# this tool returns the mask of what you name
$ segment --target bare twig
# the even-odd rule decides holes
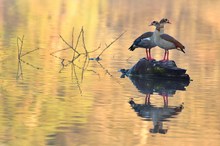
[[[21,57],[22,57],[35,51],[41,49],[39,48],[32,50],[27,52],[20,56]]]
[[[49,54],[51,55],[61,51],[67,50],[72,48],[67,47],[69,48],[64,48],[53,52]]]
[[[64,60],[63,58],[61,63],[63,67],[64,65],[64,63],[65,59]]]
[[[72,48],[74,45],[74,26],[72,29]],[[73,53],[72,60],[76,60],[74,59],[75,57],[75,53],[77,52],[74,51]],[[75,48],[76,51],[77,48]]]
[[[75,47],[76,48],[77,48],[79,41],[80,38],[83,30],[83,25],[78,36],[77,41]]]
[[[123,32],[123,33],[119,35],[116,39],[106,46],[106,48],[99,54],[97,58],[101,58],[100,57],[109,47],[121,37],[123,36],[126,31]]]
[[[74,42],[74,26],[72,29],[72,44],[71,44],[73,48]]]
[[[74,46],[72,46],[67,42],[66,41],[61,35],[59,35],[60,37],[66,45],[70,47],[72,50],[78,54],[81,54],[72,47]]]
[[[88,52],[85,44],[85,40],[84,31],[82,27],[82,37],[83,47],[85,51],[85,52],[88,56]]]
[[[23,38],[17,37],[17,43],[18,55],[18,59],[22,58],[21,57],[21,55],[23,47],[23,43],[24,35],[21,37]],[[19,47],[19,40],[21,44],[20,45]]]
[[[63,69],[71,64],[74,64],[73,61],[74,63],[74,60],[70,60],[59,57],[53,54],[49,54],[52,56],[61,60],[61,63],[62,67],[59,72],[60,74]],[[81,55],[77,55],[75,58],[75,61],[79,56]],[[65,64],[64,63],[65,61],[69,63]]]
[[[20,57],[22,52],[23,46],[23,42],[24,36],[23,34],[22,39],[18,38],[20,41],[21,43],[19,55]]]
[[[22,80],[23,78],[23,74],[21,62],[26,64],[36,69],[42,69],[40,68],[35,66],[23,60],[22,61],[22,57],[35,51],[39,49],[39,48],[29,51],[23,54],[22,55],[23,46],[24,40],[23,42],[24,38],[24,34],[22,37],[23,38],[17,37],[17,43],[18,59],[18,64],[17,75],[17,79],[21,78]]]
[[[20,50],[19,41],[18,43],[19,40],[17,36],[17,47],[18,55],[18,59],[20,59],[20,55],[19,54]]]
[[[60,51],[63,51],[68,49],[69,48],[65,48],[54,52],[49,55],[51,55],[61,60],[61,63],[62,67],[60,71],[60,72],[66,67],[71,64],[72,66],[72,74],[71,72],[72,80],[75,76],[77,86],[78,86],[80,92],[82,95],[82,91],[80,85],[83,82],[84,76],[85,71],[91,71],[94,73],[98,74],[100,79],[100,75],[95,71],[87,68],[89,67],[90,60],[96,60],[99,64],[104,71],[105,69],[106,74],[110,75],[109,76],[113,77],[111,73],[106,69],[102,65],[98,60],[100,60],[100,56],[113,44],[121,37],[123,36],[123,35],[126,31],[121,34],[114,40],[109,44],[105,44],[105,47],[98,56],[99,57],[92,59],[93,58],[89,58],[90,53],[92,53],[100,49],[101,47],[101,42],[97,49],[90,51],[87,50],[87,48],[85,38],[85,33],[83,27],[81,29],[75,42],[74,39],[74,28],[73,26],[72,33],[72,40],[70,45],[61,35],[59,35],[62,40],[67,46],[73,50],[73,53],[72,60],[65,59],[57,56],[55,55],[54,54]],[[79,56],[83,56],[84,57],[83,66],[77,66],[75,60],[79,58]],[[84,51],[84,52],[77,51],[77,49],[81,40],[82,38],[82,44]],[[76,68],[80,69],[81,73],[81,76],[77,76],[79,75],[76,73]],[[76,55],[77,53],[77,57]]]
[[[101,47],[101,42],[100,45],[94,50],[87,53],[92,53],[100,49]]]
[[[85,35],[84,35],[84,31],[82,27],[82,41],[83,41],[83,47],[85,51],[85,57],[86,57],[85,61],[84,61],[84,66],[83,66],[82,74],[84,74],[84,71],[87,69],[88,66],[90,61],[89,59],[89,52],[87,51],[86,45],[85,45]],[[82,76],[82,80],[81,81],[83,80],[83,76]],[[87,62],[88,62],[88,63]],[[86,63],[87,63],[87,64]]]
[[[79,41],[80,38],[83,30],[83,27],[82,27],[78,36],[77,41],[75,46],[75,50],[77,50],[78,45]],[[76,60],[75,59],[75,51],[73,54],[72,61]],[[72,34],[72,41],[74,37],[73,31]],[[78,55],[81,55],[81,53],[78,53]],[[72,47],[73,47],[73,46],[72,45]],[[77,56],[77,58],[78,58],[78,57]]]
[[[51,53],[50,55],[61,60],[62,62],[63,58],[57,56]]]

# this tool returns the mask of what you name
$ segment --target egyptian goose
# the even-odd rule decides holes
[[[156,29],[153,36],[154,42],[156,45],[165,50],[164,57],[162,61],[168,61],[169,59],[169,50],[174,49],[176,49],[183,52],[184,54],[185,52],[184,50],[185,48],[181,43],[171,36],[167,34],[163,33],[160,32],[163,31],[163,28],[159,25],[155,23],[151,23],[152,26],[156,26]]]
[[[161,19],[159,23],[160,23],[160,33],[163,34],[164,32],[164,25],[167,24],[171,24],[171,23],[168,19],[164,18],[162,19]]]
[[[152,56],[151,55],[151,48],[155,47],[157,45],[154,42],[154,38],[153,36],[154,32],[147,32],[143,34],[136,39],[130,47],[129,49],[130,51],[134,51],[137,48],[145,48],[146,50],[146,58],[149,60],[153,60]],[[163,19],[165,18],[161,19],[160,23],[156,21],[154,21],[150,24],[155,26],[160,24],[161,26],[160,25],[161,30],[160,32],[161,34],[164,33],[164,24],[169,23],[170,23],[168,19]]]

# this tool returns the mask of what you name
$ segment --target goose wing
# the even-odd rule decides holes
[[[134,51],[132,50],[136,50],[134,49],[138,47],[143,47],[144,48],[149,46],[150,44],[150,38],[153,34],[153,32],[146,32],[141,35],[136,39],[135,40],[131,46],[130,45],[129,50]]]
[[[153,35],[153,32],[147,32],[143,34],[137,38],[134,42],[135,45],[141,42],[141,40],[149,38]]]
[[[181,51],[185,53],[184,49],[186,48],[181,44],[181,43],[171,36],[167,34],[161,34],[160,37],[165,40],[170,42],[175,43],[173,44],[177,47],[175,48],[180,48]]]

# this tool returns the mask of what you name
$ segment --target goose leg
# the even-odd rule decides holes
[[[149,60],[148,48],[147,50],[146,48],[146,59]]]
[[[167,50],[167,56],[166,61],[170,60],[169,59],[169,50]]]
[[[150,105],[150,94],[146,94],[145,103],[145,105]]]
[[[152,58],[151,53],[151,49],[149,49],[149,60],[154,60],[154,58]]]
[[[163,60],[160,60],[164,62],[166,61],[167,51],[166,49],[164,55]]]
[[[167,95],[163,95],[164,102],[164,106],[167,107],[168,105],[168,96]]]

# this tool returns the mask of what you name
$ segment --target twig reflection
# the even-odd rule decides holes
[[[21,60],[18,60],[17,74],[16,80],[17,79],[23,79],[23,73],[22,69]]]
[[[24,39],[24,35],[21,37],[23,38],[17,37],[17,42],[18,58],[18,63],[17,74],[16,79],[23,79],[23,75],[22,64],[23,63],[27,65],[32,67],[33,68],[37,69],[37,70],[41,69],[40,67],[36,67],[36,66],[30,63],[23,60],[22,57],[23,57],[33,52],[35,52],[35,51],[40,49],[41,48],[37,48],[22,54]]]
[[[90,61],[91,60],[96,60],[102,69],[111,77],[113,77],[113,75],[99,62],[98,61],[100,60],[100,56],[113,44],[121,37],[123,36],[123,35],[126,31],[121,34],[114,40],[104,48],[98,56],[96,59],[90,58],[90,53],[91,53],[95,52],[101,48],[101,44],[95,49],[91,51],[88,51],[87,46],[86,48],[85,33],[83,26],[82,26],[75,43],[74,42],[74,27],[72,28],[71,39],[71,44],[67,43],[69,42],[65,40],[62,35],[59,35],[60,39],[67,45],[67,48],[65,48],[55,51],[49,54],[52,56],[59,59],[61,62],[61,68],[59,71],[60,74],[65,68],[71,64],[71,75],[72,81],[75,77],[75,81],[78,87],[80,94],[82,94],[82,90],[80,84],[82,84],[84,77],[85,71],[90,71],[99,76],[100,79],[100,74],[95,71],[91,69],[88,69]],[[60,52],[61,51],[70,50],[68,49],[72,49],[73,53],[72,54],[72,59],[63,58],[56,55],[56,53]],[[81,52],[77,50],[81,39],[82,42],[83,52]],[[84,58],[82,66],[77,65],[77,60],[80,61],[80,59],[78,59],[83,57]],[[81,73],[82,74],[78,74],[77,71],[80,71]],[[118,81],[116,82],[120,84]]]
[[[76,79],[76,83],[80,93],[82,96],[82,90],[79,82],[78,77],[76,73],[76,65],[72,64],[72,80],[73,78],[73,72]]]

